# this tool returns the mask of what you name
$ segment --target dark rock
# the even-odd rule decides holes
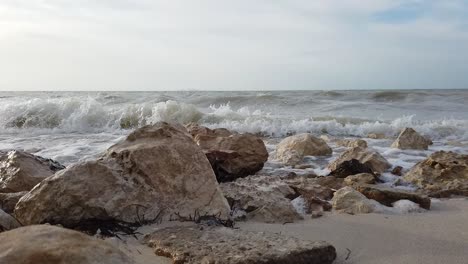
[[[333,176],[337,178],[345,178],[348,176],[357,174],[364,173],[374,174],[371,168],[367,165],[363,164],[357,160],[355,159],[350,159],[352,160],[347,160],[342,162],[338,164],[335,170],[331,171],[330,176]]]
[[[430,209],[431,201],[428,196],[408,191],[385,187],[375,185],[363,184],[361,185],[353,186],[353,188],[365,195],[367,198],[375,200],[384,205],[388,206],[392,206],[393,203],[400,200],[409,200],[420,205],[420,207],[428,210]]]

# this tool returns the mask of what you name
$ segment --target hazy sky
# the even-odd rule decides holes
[[[269,0],[87,0],[0,0],[0,90],[200,90],[339,89],[468,88],[468,0]]]

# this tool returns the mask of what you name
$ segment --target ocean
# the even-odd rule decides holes
[[[159,121],[195,122],[213,128],[222,127],[241,132],[256,133],[264,138],[269,150],[273,153],[277,142],[288,135],[306,132],[343,138],[365,137],[370,133],[382,133],[391,138],[378,140],[365,138],[371,146],[380,152],[393,164],[408,168],[436,150],[447,150],[468,154],[468,90],[393,90],[377,91],[363,90],[359,91],[264,91],[211,92],[201,91],[159,92],[0,92],[0,149],[21,149],[42,156],[54,159],[66,165],[82,160],[88,160],[96,157],[111,145],[124,137],[134,128]],[[429,137],[435,142],[428,151],[398,150],[390,148],[391,141],[403,127],[411,127],[425,136]],[[334,150],[334,156],[325,160],[310,158],[316,173],[326,173],[325,164],[344,150],[331,144]],[[271,157],[264,170],[280,167]]]

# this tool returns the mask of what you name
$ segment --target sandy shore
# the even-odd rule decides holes
[[[244,229],[262,231],[277,232],[310,240],[326,240],[337,248],[338,257],[335,263],[386,264],[404,263],[413,264],[429,264],[433,263],[468,264],[468,199],[463,198],[434,202],[432,210],[427,212],[402,215],[370,214],[355,215],[337,214],[330,214],[318,219],[309,219],[298,223],[282,225],[278,224],[246,223],[241,223],[237,225]],[[351,252],[347,260],[348,248]]]

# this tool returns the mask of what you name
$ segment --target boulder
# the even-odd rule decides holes
[[[0,152],[0,193],[14,192],[29,191],[37,184],[46,178],[52,175],[56,172],[65,168],[65,167],[53,160],[44,158],[25,152],[17,150],[12,150],[7,152]]]
[[[353,214],[370,213],[375,211],[378,206],[377,202],[369,199],[359,192],[354,189],[350,187],[345,187],[337,191],[336,191],[332,200],[332,206],[335,211],[343,213]]]
[[[376,179],[375,175],[368,173],[362,173],[358,174],[349,176],[344,179],[344,184],[348,186],[352,186],[362,184],[375,184],[376,180]]]
[[[345,160],[338,164],[335,169],[328,174],[337,178],[345,178],[351,175],[353,175],[362,173],[373,174],[373,170],[371,169],[369,165],[363,164],[357,160],[356,159],[353,159],[349,160]]]
[[[10,193],[0,193],[0,209],[8,213],[12,213],[13,212],[16,205],[20,198],[24,196],[27,192],[25,190],[24,192]]]
[[[71,228],[80,223],[89,220],[112,220],[136,223],[150,219],[160,218],[167,219],[174,214],[182,216],[194,215],[194,213],[216,215],[226,218],[229,214],[229,206],[222,194],[207,158],[183,127],[162,122],[153,125],[145,126],[134,131],[124,140],[109,148],[105,154],[97,160],[77,163],[59,172],[43,181],[21,199],[16,205],[15,214],[20,222],[27,225],[42,223],[58,223]]]
[[[295,189],[296,192],[300,194],[303,201],[303,207],[301,211],[303,211],[307,214],[312,214],[317,212],[330,211],[332,207],[328,201],[333,197],[334,191],[330,188],[316,184],[305,184],[301,185],[291,185],[291,187]]]
[[[317,242],[306,241],[295,238],[273,233],[257,232],[216,227],[183,226],[185,227],[171,227],[160,229],[151,234],[146,236],[145,240],[149,246],[153,248],[156,255],[173,258],[173,263],[196,264],[200,263],[235,264],[241,264],[245,263],[254,264],[276,263],[289,264],[331,264],[336,257],[336,251],[333,246],[323,241]]]
[[[354,188],[358,191],[366,196],[367,198],[375,200],[384,205],[391,207],[393,203],[394,203],[400,200],[408,200],[418,204],[422,208],[429,210],[430,209],[431,201],[429,197],[425,195],[418,194],[413,192],[386,187],[374,185],[364,184],[359,185],[355,185]]]
[[[276,152],[276,158],[280,161],[287,165],[297,165],[297,163],[301,162],[304,156],[327,156],[332,154],[332,150],[323,139],[314,136],[308,133],[304,133],[285,138],[277,145]]]
[[[0,209],[0,232],[7,231],[12,229],[17,228],[21,226],[19,222],[13,217],[7,213]],[[1,260],[1,256],[0,258]]]
[[[88,236],[82,233],[54,226],[46,225],[37,225],[19,228],[6,232],[0,234],[0,253],[0,263],[21,263],[25,264],[40,263],[51,263],[90,264],[131,264],[135,263],[132,259],[120,250],[109,243],[99,239]]]
[[[227,136],[211,135],[205,135],[199,134],[194,137],[195,141],[203,150],[207,156],[219,182],[223,182],[232,181],[238,178],[254,174],[263,168],[264,163],[268,160],[268,153],[262,139],[252,134],[247,133],[245,134],[235,134]]]
[[[238,214],[243,211],[247,219],[260,222],[273,223],[280,223],[293,222],[302,218],[291,203],[292,199],[296,198],[299,195],[283,181],[267,176],[249,176],[251,177],[241,178],[233,182],[221,183],[220,186],[234,213]],[[241,213],[240,216],[245,216]]]
[[[406,128],[401,131],[401,132],[397,138],[390,147],[394,148],[403,149],[408,149],[427,150],[429,145],[432,145],[432,141],[424,137],[411,128]]]
[[[336,143],[337,146],[340,146],[349,148],[358,147],[367,148],[367,146],[368,146],[366,141],[361,139],[341,139],[343,140],[338,140]]]
[[[413,184],[424,190],[430,197],[448,197],[452,195],[461,195],[468,196],[468,155],[458,154],[453,152],[437,151],[424,160],[419,162],[406,173],[403,178],[404,180]]]
[[[391,172],[394,175],[398,176],[402,176],[403,167],[399,166],[397,166],[393,168]]]
[[[382,156],[377,152],[368,148],[355,147],[347,150],[341,154],[338,158],[328,165],[328,168],[332,171],[336,170],[339,164],[345,161],[355,159],[364,164],[365,165],[369,166],[374,173],[381,173],[387,170],[387,169],[391,168],[391,164]]]
[[[199,125],[195,123],[190,123],[185,127],[192,136],[194,138],[199,135],[202,136],[206,136],[227,137],[236,133],[229,131],[228,129],[222,128],[211,129],[204,126]]]

